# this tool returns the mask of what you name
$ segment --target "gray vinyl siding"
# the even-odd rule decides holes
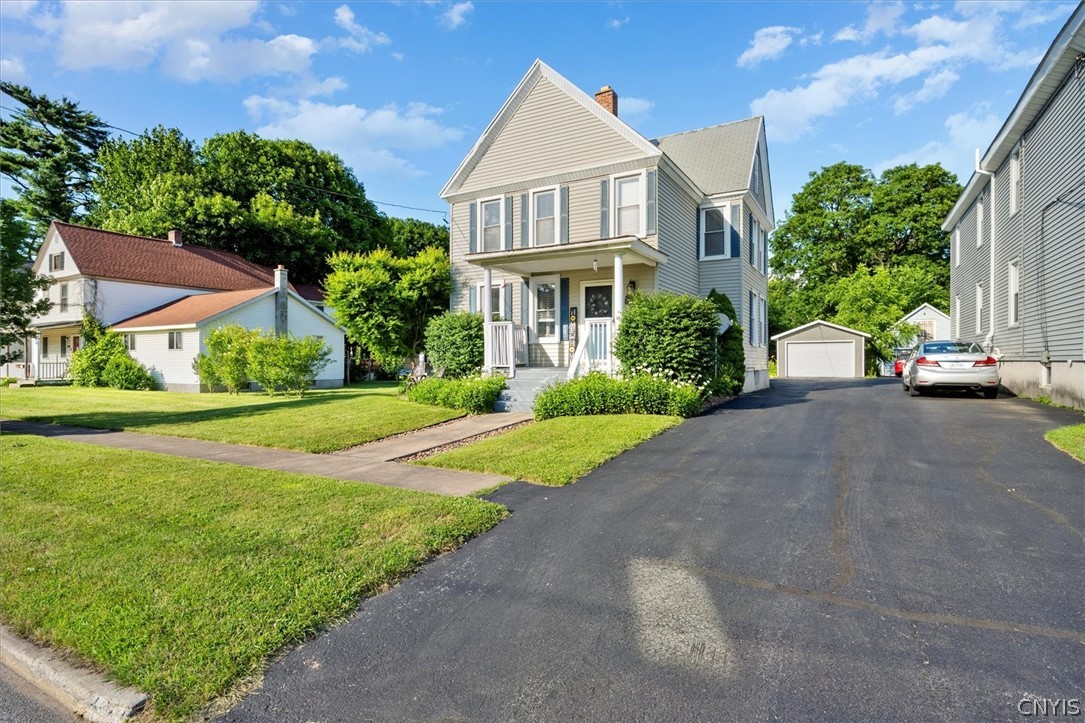
[[[697,228],[698,203],[688,195],[668,173],[659,170],[658,178],[658,249],[667,255],[667,262],[658,267],[657,280],[660,290],[697,295],[699,291],[697,249],[698,245]]]
[[[579,168],[591,167],[644,156],[641,151],[568,95],[544,78],[540,78],[518,109],[462,184],[459,192],[469,192],[495,187],[507,182],[542,177]]]
[[[600,224],[600,183],[604,176],[581,180],[569,183],[569,239],[570,243],[594,240],[599,238]]]
[[[1043,349],[1049,349],[1053,361],[1079,360],[1085,357],[1085,222],[1085,188],[1081,187],[1085,172],[1085,80],[1071,71],[1056,96],[1024,137],[1021,156],[1022,270],[1021,274],[1023,354],[1035,359]],[[1065,201],[1053,204],[1043,216],[1043,232],[1041,236],[1041,217],[1044,208],[1061,195]]]
[[[756,297],[755,304],[760,304],[759,299],[763,298],[767,299],[767,279],[751,262],[749,255],[749,243],[753,230],[750,220],[750,209],[744,202],[743,207],[743,224],[742,237],[740,245],[741,253],[740,265],[742,270],[743,283],[741,322],[745,328],[749,323],[749,291],[753,291]],[[750,333],[748,328],[744,330],[746,364],[748,369],[767,369],[768,341],[765,335],[765,325],[760,323],[760,311],[755,308],[755,323],[761,324],[762,328],[758,330],[758,346],[749,345]]]
[[[1009,156],[995,175],[992,194],[994,234],[993,240],[994,250],[993,274],[994,280],[992,299],[994,306],[994,345],[1004,357],[1019,357],[1022,352],[1021,323],[1011,327],[1009,323],[1009,268],[1010,262],[1021,257],[1022,216],[1020,212],[1010,215],[1011,179],[1011,161]]]
[[[960,300],[959,309],[950,308],[954,316],[953,323],[960,339],[981,342],[990,330],[988,321],[989,315],[987,308],[991,296],[989,287],[990,269],[990,250],[986,242],[978,249],[976,244],[978,204],[974,203],[964,215],[959,225],[960,241],[956,244],[952,231],[950,240],[952,251],[959,254],[960,262],[958,266],[955,257],[951,262],[951,300],[958,296]],[[983,287],[984,317],[980,333],[976,333],[976,284]]]

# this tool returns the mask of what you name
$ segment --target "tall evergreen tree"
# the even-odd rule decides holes
[[[36,250],[31,225],[20,217],[17,204],[9,199],[0,199],[0,365],[16,358],[18,353],[8,348],[14,344],[20,344],[28,334],[28,327],[32,318],[48,312],[51,306],[49,299],[36,297],[38,292],[48,288],[50,281],[45,277],[36,275],[31,268],[31,260]]]

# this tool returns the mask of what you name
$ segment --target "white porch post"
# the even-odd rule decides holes
[[[492,369],[493,352],[491,338],[492,310],[491,306],[492,292],[492,269],[488,266],[483,266],[483,288],[481,293],[480,306],[484,321],[484,356],[483,373],[489,373]]]
[[[625,287],[623,254],[620,252],[615,252],[614,257],[614,283],[613,306],[615,329],[624,311],[624,295]]]

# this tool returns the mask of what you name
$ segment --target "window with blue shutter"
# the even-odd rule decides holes
[[[561,327],[560,340],[569,340],[569,279],[564,277],[560,279],[560,323]]]
[[[730,257],[735,258],[740,258],[740,245],[741,239],[740,235],[741,219],[741,206],[737,204],[731,206],[730,242]]]

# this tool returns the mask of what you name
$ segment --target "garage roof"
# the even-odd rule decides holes
[[[821,320],[816,320],[811,322],[787,331],[783,332],[771,337],[773,341],[796,334],[817,325],[821,325],[845,332],[857,335],[866,338],[870,338],[870,334]]]

